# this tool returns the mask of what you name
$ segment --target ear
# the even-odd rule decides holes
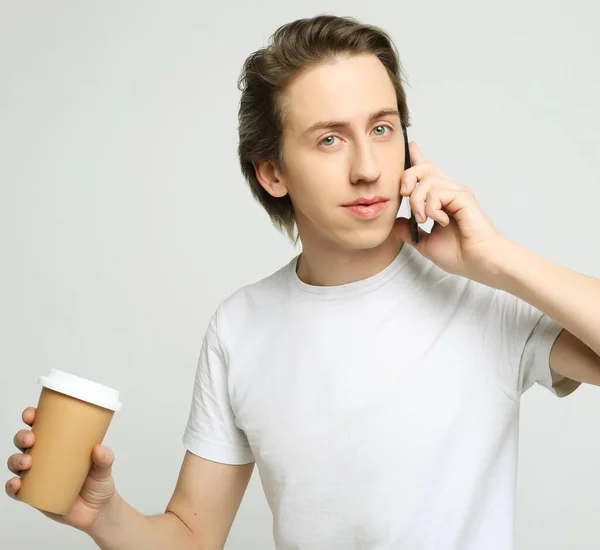
[[[257,179],[263,188],[272,196],[276,198],[280,198],[288,194],[287,186],[285,184],[282,175],[280,171],[273,161],[267,160],[263,161],[253,161],[253,163]]]

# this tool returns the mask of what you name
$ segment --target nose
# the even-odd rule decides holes
[[[381,174],[381,170],[371,144],[365,143],[356,145],[352,154],[351,165],[351,172],[350,176],[352,184],[372,183],[378,180]]]

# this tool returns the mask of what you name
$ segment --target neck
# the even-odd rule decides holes
[[[387,240],[375,248],[360,250],[303,246],[302,252],[297,267],[297,274],[300,280],[308,284],[316,286],[335,286],[360,281],[375,275],[390,265],[402,248],[404,243],[392,232]]]

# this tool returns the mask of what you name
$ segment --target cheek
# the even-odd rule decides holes
[[[402,173],[404,169],[404,153],[397,144],[391,142],[384,145],[379,151],[379,160],[382,166],[390,175],[393,174],[399,177]]]
[[[403,164],[402,166],[396,162],[390,162],[382,167],[382,175],[385,181],[384,185],[387,191],[390,193],[399,195],[400,191],[400,182],[404,169]]]
[[[348,178],[344,170],[344,162],[340,159],[334,159],[333,155],[313,154],[307,154],[297,160],[294,166],[290,166],[290,178],[288,187],[291,198],[299,203],[312,204],[317,207],[322,203],[326,203],[332,200],[337,201]]]

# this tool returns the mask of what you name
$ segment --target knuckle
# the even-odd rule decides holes
[[[14,441],[16,446],[19,447],[23,447],[27,439],[27,435],[29,431],[24,429],[23,430],[19,430],[15,436]]]
[[[427,193],[426,200],[426,204],[431,208],[438,208],[441,206],[441,202],[439,194],[437,191],[432,189]]]
[[[23,420],[25,421],[26,417],[35,417],[35,416],[37,412],[37,408],[33,406],[29,406],[23,410],[22,415]]]
[[[424,180],[424,187],[428,189],[428,190],[437,188],[441,186],[440,179],[433,175],[428,175]]]
[[[423,200],[426,194],[427,189],[426,188],[426,184],[424,180],[421,180],[416,186],[411,196],[411,198],[413,198],[418,201],[419,200]]]
[[[12,498],[15,498],[16,492],[14,488],[14,484],[13,480],[10,480],[6,482],[5,486],[5,490],[8,496]]]
[[[13,455],[8,459],[7,464],[9,471],[16,474],[19,470],[18,465],[20,458],[19,460],[19,455]]]

